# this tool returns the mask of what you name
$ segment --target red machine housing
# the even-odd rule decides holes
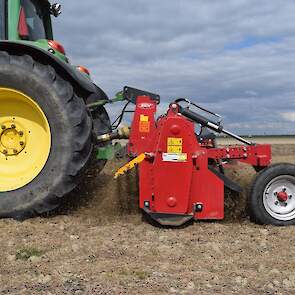
[[[155,119],[155,114],[157,110],[157,101],[153,100],[148,96],[137,96],[136,109],[134,115],[129,138],[128,150],[128,154],[132,156],[138,155],[147,151],[146,146],[147,141],[150,139],[150,135],[154,132],[156,128]]]
[[[210,145],[199,143],[198,138],[195,133],[195,123],[185,117],[178,112],[178,107],[175,103],[170,106],[167,114],[155,121],[157,103],[147,96],[139,96],[137,100],[133,122],[131,128],[131,134],[128,146],[128,152],[133,157],[142,153],[146,153],[146,158],[139,166],[140,207],[155,220],[163,225],[180,225],[191,219],[224,219],[224,183],[225,179],[214,165],[218,160],[226,161],[233,159],[252,165],[257,169],[268,166],[271,161],[271,145],[232,146],[221,148],[214,148]]]

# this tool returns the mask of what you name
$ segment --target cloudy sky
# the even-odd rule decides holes
[[[63,15],[54,21],[55,27],[55,38],[64,45],[73,63],[84,65],[89,68],[95,81],[110,97],[125,85],[134,86],[161,94],[163,102],[161,109],[165,109],[168,101],[180,96],[187,97],[223,115],[226,128],[241,134],[295,134],[295,0],[148,0],[87,0],[83,1],[59,0],[63,7]],[[112,113],[119,109],[114,107]]]

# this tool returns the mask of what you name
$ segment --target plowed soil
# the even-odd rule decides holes
[[[250,222],[245,211],[245,199],[252,179],[255,175],[254,170],[244,165],[240,165],[229,169],[228,174],[243,186],[245,192],[239,195],[226,192],[226,219],[219,222],[196,222],[184,228],[178,229],[166,229],[154,227],[143,221],[138,210],[137,197],[138,193],[136,172],[133,172],[114,181],[112,177],[115,171],[123,161],[109,162],[100,176],[95,171],[89,172],[85,181],[69,198],[59,211],[52,215],[28,220],[21,223],[13,220],[0,220],[0,294],[168,294],[295,294],[295,227],[258,226]],[[295,145],[274,145],[274,162],[288,162],[295,163]]]

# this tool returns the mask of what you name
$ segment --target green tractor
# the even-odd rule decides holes
[[[51,16],[59,16],[62,7],[58,4],[51,5],[47,0],[0,0],[0,217],[23,218],[47,212],[57,207],[63,197],[75,188],[81,175],[85,170],[93,157],[96,145],[93,139],[95,134],[103,134],[109,132],[111,128],[109,117],[103,106],[108,100],[107,95],[92,81],[86,68],[73,66],[69,62],[62,45],[53,39]],[[98,104],[91,112],[87,109],[87,104]],[[101,170],[106,160],[102,159],[96,163]]]

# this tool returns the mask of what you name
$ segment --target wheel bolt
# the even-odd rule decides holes
[[[22,132],[24,131],[20,131],[19,134],[21,137],[22,137],[24,133]]]
[[[14,129],[16,128],[15,124],[11,124],[11,128]]]
[[[288,203],[287,204],[285,201],[284,206],[287,207]]]
[[[24,142],[22,141],[21,140],[19,144],[22,146],[24,145]]]
[[[276,197],[278,193],[276,192],[274,194]]]
[[[276,200],[275,205],[278,205],[280,203],[277,201]]]
[[[292,199],[292,195],[289,195],[289,199]]]
[[[3,150],[3,154],[7,154],[9,152],[7,150]]]
[[[1,129],[4,130],[6,129],[6,126],[5,125],[1,125]]]
[[[13,150],[14,154],[17,154],[19,152],[15,149]]]

